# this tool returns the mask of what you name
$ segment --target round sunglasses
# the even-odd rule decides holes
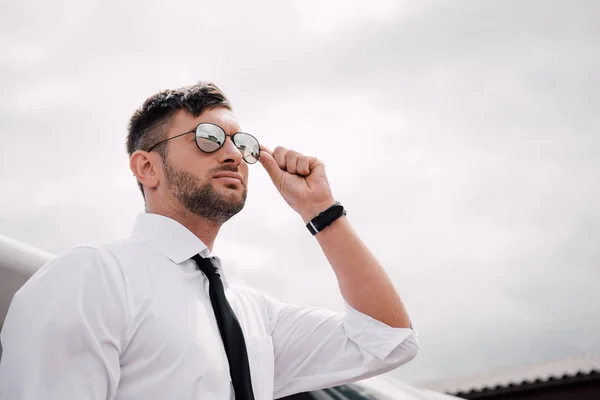
[[[221,148],[224,144],[227,136],[224,130],[219,126],[215,124],[206,122],[201,122],[194,130],[183,133],[161,141],[151,146],[148,152],[152,151],[155,147],[170,140],[195,132],[195,142],[198,148],[203,152],[208,153],[212,153]],[[236,148],[238,148],[242,154],[242,158],[249,164],[254,164],[259,160],[260,154],[260,146],[258,140],[250,134],[242,132],[238,132],[231,135],[231,139]]]

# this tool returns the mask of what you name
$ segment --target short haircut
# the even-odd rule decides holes
[[[220,107],[224,107],[232,111],[231,104],[225,95],[214,83],[200,80],[197,84],[176,89],[169,89],[158,92],[147,99],[140,108],[135,111],[129,121],[126,147],[130,157],[136,150],[148,150],[155,144],[166,138],[174,117],[181,109],[195,117],[201,115],[205,110]],[[156,148],[164,161],[167,154],[167,143],[163,143]],[[138,185],[144,197],[143,185],[138,181]]]

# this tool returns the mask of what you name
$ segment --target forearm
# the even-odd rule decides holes
[[[342,296],[350,306],[363,313],[392,327],[403,328],[410,328],[410,320],[403,304],[389,277],[381,265],[353,229],[346,217],[341,217],[315,236],[336,275]]]
[[[348,304],[356,310],[392,327],[410,328],[410,321],[405,309],[391,281],[379,263],[354,231],[345,217],[341,217],[316,235],[318,240],[337,277],[342,295]],[[335,202],[326,176],[324,164],[316,158],[304,156],[297,152],[278,146],[273,153],[262,146],[260,161],[269,174],[277,189],[286,201],[302,218],[306,223]]]

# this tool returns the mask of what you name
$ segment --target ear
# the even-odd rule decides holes
[[[156,166],[158,165],[159,161],[157,158],[159,156],[140,150],[136,150],[130,157],[129,163],[130,169],[142,185],[147,188],[155,188],[159,182],[159,172]]]

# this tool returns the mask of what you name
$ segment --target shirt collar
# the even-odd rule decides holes
[[[196,254],[206,257],[210,255],[210,251],[204,243],[188,229],[183,225],[177,221],[171,218],[157,214],[149,213],[142,213],[138,215],[133,228],[132,237],[136,238],[144,242],[153,247],[176,264],[181,264],[190,259]],[[224,285],[224,287],[228,287],[219,258],[214,257]]]
[[[165,216],[151,213],[140,213],[137,218],[134,225],[132,236],[146,243],[155,248],[176,264],[180,264],[189,259],[196,254],[206,257],[210,252],[206,245],[188,229],[176,220]]]

